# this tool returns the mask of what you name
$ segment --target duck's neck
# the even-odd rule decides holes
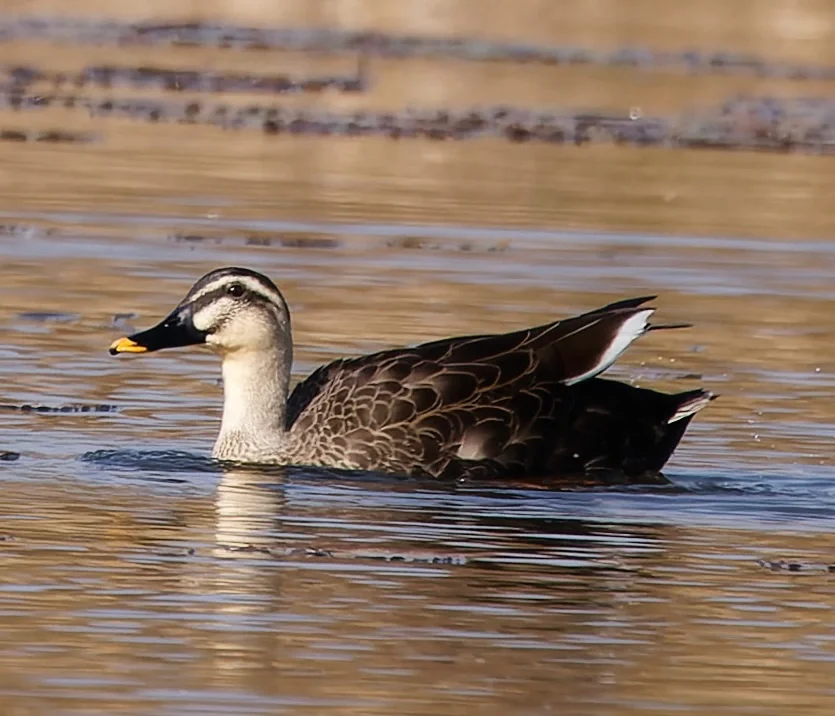
[[[273,350],[239,351],[224,356],[222,367],[224,390],[224,402],[221,428],[213,452],[214,457],[244,460],[257,457],[258,451],[279,445],[285,432],[286,407],[292,360],[292,349],[283,350],[277,347]]]

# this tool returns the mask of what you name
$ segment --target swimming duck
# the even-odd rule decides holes
[[[231,267],[214,270],[198,280],[171,314],[156,326],[111,343],[110,354],[139,353],[202,344],[221,356],[224,393],[222,423],[212,454],[215,459],[246,463],[301,465],[439,478],[579,478],[586,482],[614,472],[632,481],[655,480],[681,439],[692,417],[715,396],[702,389],[669,395],[595,377],[616,361],[634,340],[653,329],[682,327],[649,324],[655,308],[644,306],[654,295],[623,300],[577,316],[506,334],[455,337],[332,362],[319,368],[289,392],[293,351],[289,308],[281,292],[269,278],[250,269]]]

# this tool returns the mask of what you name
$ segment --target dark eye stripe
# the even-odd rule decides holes
[[[197,312],[221,299],[230,297],[228,291],[229,285],[225,285],[217,288],[193,301],[187,302],[193,312]],[[272,305],[272,302],[267,298],[249,289],[242,298],[241,303],[250,304]]]

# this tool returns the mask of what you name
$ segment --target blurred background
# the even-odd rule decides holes
[[[835,4],[826,0],[743,0],[684,4],[653,0],[292,0],[282,2],[5,0],[0,8],[0,376],[0,560],[0,696],[3,714],[550,713],[624,716],[641,713],[740,714],[832,714],[832,499],[835,363],[832,357],[835,105]],[[133,360],[112,360],[105,350],[113,339],[165,316],[200,274],[222,265],[248,266],[274,278],[293,309],[297,379],[332,358],[463,333],[499,332],[536,324],[628,296],[656,293],[660,320],[695,325],[640,340],[610,372],[618,379],[670,391],[704,386],[722,396],[697,417],[668,467],[671,489],[554,493],[525,488],[439,486],[293,470],[282,474],[222,473],[204,461],[216,434],[220,408],[219,365],[203,351],[175,351]]]

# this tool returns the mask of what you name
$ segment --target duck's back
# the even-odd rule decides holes
[[[289,400],[287,417],[292,462],[400,474],[453,478],[530,477],[566,477],[613,472],[635,479],[658,472],[678,443],[690,419],[711,397],[702,390],[673,396],[595,378],[645,329],[651,309],[638,308],[645,298],[617,303],[578,317],[510,334],[456,338],[334,362],[321,368],[296,387]]]

